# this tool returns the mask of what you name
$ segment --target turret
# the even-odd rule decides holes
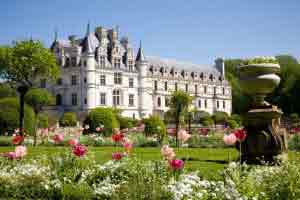
[[[224,59],[222,58],[217,58],[215,61],[215,65],[216,69],[220,72],[223,78],[225,78],[225,68]]]
[[[141,41],[140,40],[140,44],[138,52],[136,58],[136,67],[139,72],[139,73],[141,77],[145,77],[147,74],[148,62],[145,57],[143,52],[142,45]]]

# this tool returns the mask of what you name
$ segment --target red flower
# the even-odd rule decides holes
[[[116,133],[112,135],[112,140],[115,142],[121,142],[123,140],[124,136],[122,133]]]
[[[170,167],[174,170],[179,170],[183,169],[184,165],[184,161],[179,159],[175,159],[170,161],[169,162]]]
[[[242,142],[246,139],[247,135],[247,133],[245,129],[239,129],[237,130],[233,133],[236,137],[238,141]]]
[[[24,136],[19,135],[15,135],[12,140],[12,143],[15,145],[20,145],[24,140],[25,139]]]
[[[114,152],[116,153],[112,153],[112,159],[115,160],[121,160],[123,156],[123,154],[119,152]]]
[[[80,157],[84,156],[87,152],[87,150],[86,146],[79,144],[78,144],[74,146],[73,149],[73,154],[79,157]]]

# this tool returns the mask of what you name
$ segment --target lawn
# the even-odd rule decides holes
[[[229,159],[232,160],[237,158],[238,154],[235,149],[228,148],[224,149],[208,148],[180,148],[179,150],[175,149],[178,158],[184,159],[185,158],[189,158],[185,163],[185,169],[188,171],[193,171],[198,170],[203,177],[210,178],[217,178],[219,175],[218,171],[224,168]],[[89,153],[93,153],[97,162],[103,163],[111,159],[111,153],[115,151],[123,151],[123,148],[107,147],[89,147]],[[131,154],[143,160],[158,160],[162,159],[159,148],[140,148],[136,147]],[[44,154],[45,155],[49,155],[69,150],[69,147],[46,147],[41,146],[37,147],[28,147],[28,154],[27,158],[34,157]],[[4,152],[13,151],[14,147],[0,147],[0,153]]]

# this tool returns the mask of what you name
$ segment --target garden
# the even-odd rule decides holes
[[[170,110],[165,113],[164,120],[155,115],[139,120],[123,117],[121,111],[115,108],[103,107],[91,110],[82,121],[74,112],[66,112],[58,117],[50,115],[44,108],[53,104],[53,97],[46,90],[35,87],[36,80],[32,79],[32,74],[41,77],[57,78],[59,71],[54,55],[39,42],[30,40],[15,43],[13,47],[0,47],[0,75],[6,82],[0,83],[0,199],[110,199],[149,200],[166,199],[185,200],[190,199],[199,200],[218,199],[263,200],[300,199],[300,193],[300,138],[299,117],[297,113],[288,112],[282,117],[287,119],[283,128],[278,120],[279,110],[266,102],[261,96],[253,101],[267,114],[272,110],[267,122],[260,120],[261,114],[247,120],[242,117],[244,107],[250,98],[234,107],[234,114],[230,116],[222,112],[208,113],[191,109],[192,97],[183,91],[175,91],[170,98]],[[247,163],[251,157],[246,157],[250,150],[261,150],[257,153],[266,153],[264,147],[270,144],[274,144],[281,148],[271,162],[265,162],[261,156],[259,164]],[[258,58],[244,62],[244,76],[254,76],[255,72],[247,74],[248,67],[255,67],[257,72],[267,64],[269,72],[278,70],[278,62],[273,59]],[[241,91],[236,84],[237,78],[233,72],[230,80],[237,92]],[[241,96],[234,92],[233,101],[241,102]],[[254,146],[252,141],[266,141],[265,145],[257,142]],[[244,79],[244,87],[249,86],[248,79]],[[274,102],[276,91],[274,95],[268,96]],[[289,144],[289,152],[287,151],[285,142]],[[258,140],[253,132],[262,137]],[[275,81],[268,85],[280,84]],[[270,92],[268,87],[263,92]],[[257,128],[260,123],[264,125]],[[270,155],[275,155],[271,150]]]

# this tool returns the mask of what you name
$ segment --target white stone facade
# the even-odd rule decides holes
[[[193,104],[194,108],[212,113],[216,111],[223,111],[231,114],[231,87],[224,78],[224,63],[222,59],[217,59],[215,64],[211,66],[204,66],[150,57],[144,57],[141,44],[136,57],[127,37],[119,40],[117,29],[105,29],[101,27],[97,27],[94,33],[89,31],[89,25],[86,35],[83,39],[78,39],[71,35],[68,40],[58,40],[56,37],[50,49],[56,54],[58,62],[61,67],[61,76],[56,84],[45,83],[45,81],[41,81],[41,86],[49,89],[56,97],[56,108],[58,112],[73,111],[80,113],[86,112],[94,108],[104,106],[116,107],[122,110],[122,115],[139,119],[155,113],[163,116],[163,113],[168,110],[168,100],[173,90],[184,90],[191,94],[194,98]]]

